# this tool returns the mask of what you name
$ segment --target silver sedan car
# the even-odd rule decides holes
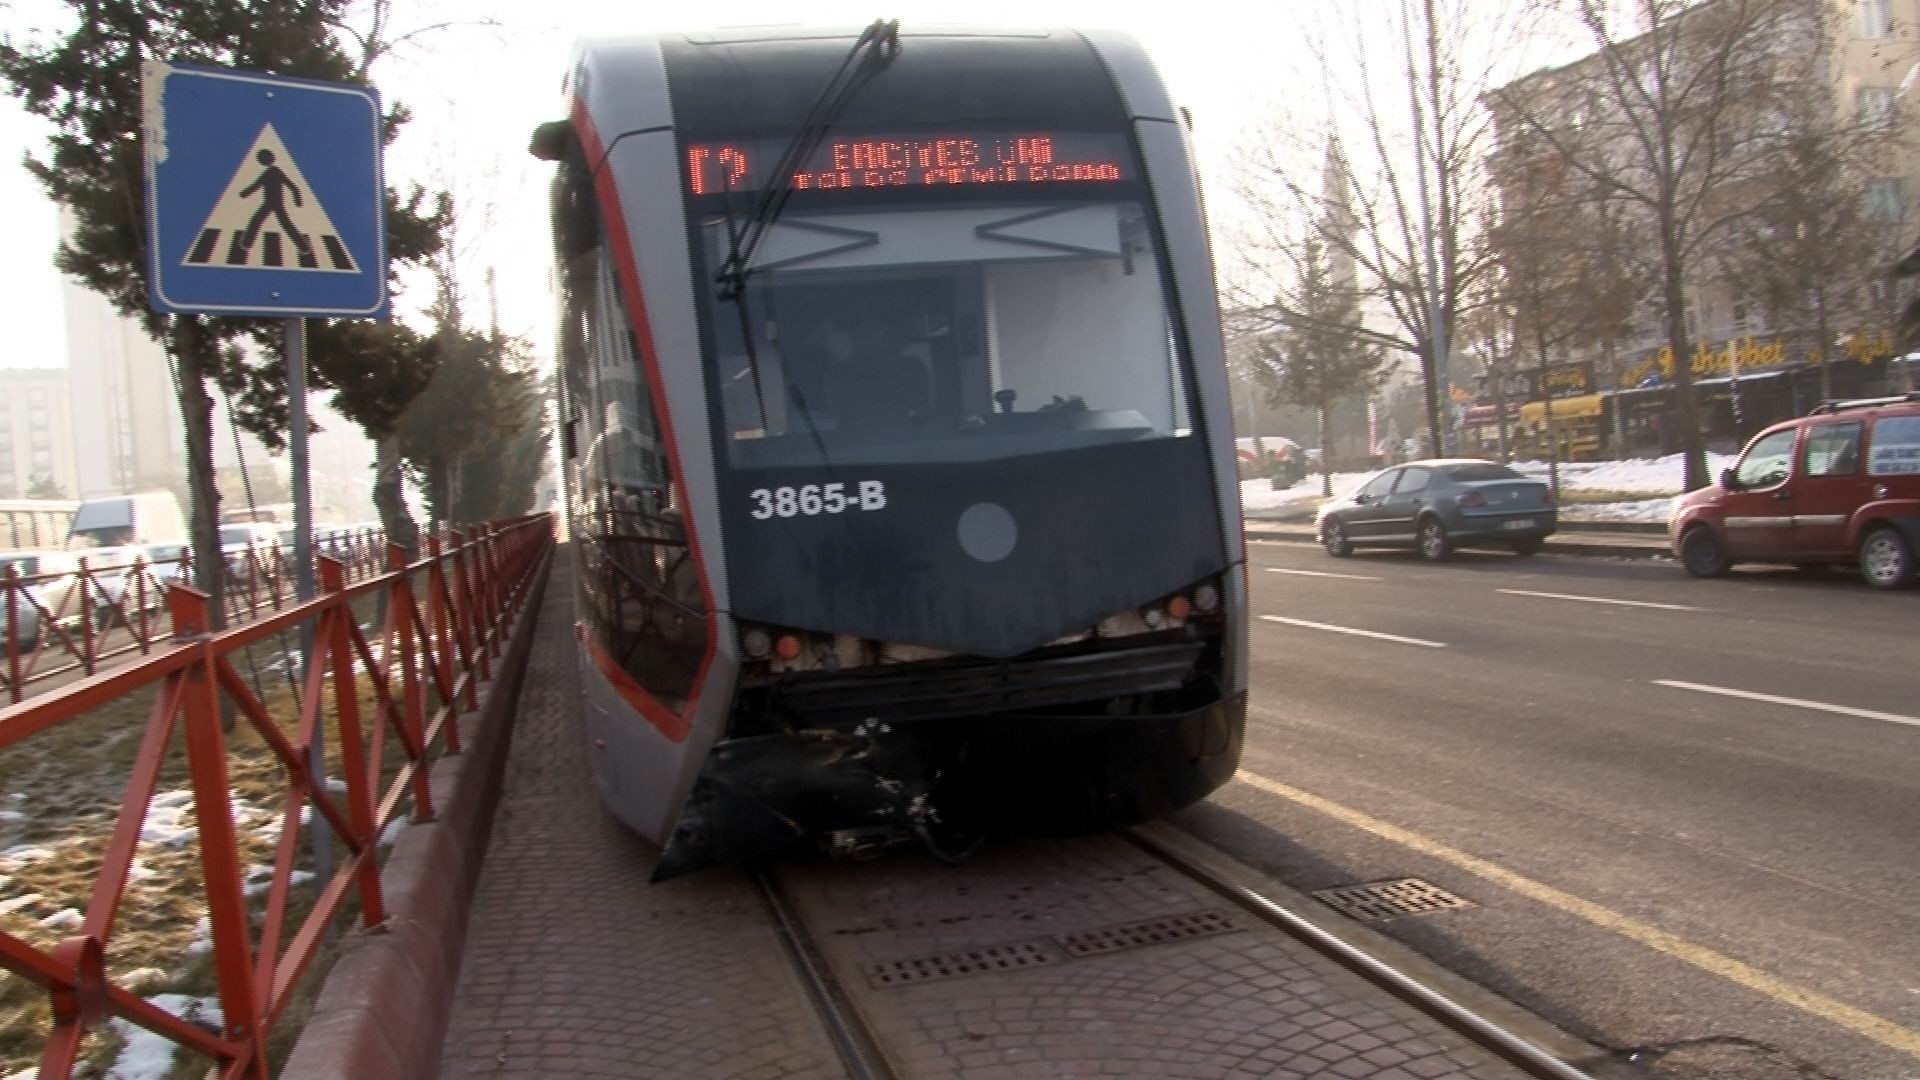
[[[1424,558],[1435,561],[1447,558],[1458,546],[1506,547],[1523,556],[1535,554],[1557,527],[1557,513],[1547,483],[1527,477],[1500,463],[1474,459],[1438,459],[1412,462],[1383,471],[1353,491],[1320,507],[1316,521],[1319,538],[1329,554],[1343,557],[1360,547],[1414,548]]]

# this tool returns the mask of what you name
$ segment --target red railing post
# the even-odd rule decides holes
[[[467,638],[479,681],[490,681],[492,677],[491,653],[487,640],[488,624],[482,600],[483,582],[480,562],[481,540],[487,526],[481,525],[470,531],[456,567],[466,618]],[[475,708],[475,697],[470,693],[468,708]]]
[[[452,609],[452,628],[465,676],[461,710],[471,711],[477,708],[477,691],[479,682],[486,677],[484,660],[478,654],[482,651],[477,642],[473,598],[466,566],[469,557],[473,532],[463,533],[457,530],[452,533],[452,545],[448,553],[452,579],[448,583]]]
[[[206,595],[176,583],[168,590],[176,640],[200,642],[200,654],[184,673],[184,721],[187,753],[225,1037],[250,1047],[248,1074],[266,1080],[263,1021],[251,977],[252,959],[251,934],[243,891],[243,876],[234,824],[221,719],[215,654],[208,641],[208,607]]]
[[[22,699],[22,692],[19,647],[19,621],[18,604],[19,576],[17,567],[10,563],[4,567],[6,639],[5,645],[7,655],[9,699],[16,704]]]
[[[411,589],[404,548],[389,544],[389,564],[402,570],[395,578],[396,641],[394,647],[401,665],[402,687],[402,725],[411,745],[404,749],[413,757],[412,745],[422,747],[416,762],[422,767],[415,787],[416,815],[424,810],[419,804],[424,774],[424,719],[419,659],[416,650],[415,616],[419,612]],[[417,648],[426,648],[423,639]]]
[[[386,921],[377,859],[381,824],[377,818],[378,776],[369,773],[359,706],[359,682],[354,672],[353,615],[349,602],[339,595],[346,587],[344,562],[331,556],[321,555],[315,559],[322,592],[331,597],[324,640],[316,640],[316,646],[329,652],[332,659],[335,706],[341,747],[340,764],[348,786],[349,818],[357,835],[353,840],[364,925],[370,929]],[[323,741],[322,725],[316,725],[315,741]]]
[[[87,558],[83,556],[77,559],[76,583],[77,599],[75,605],[81,626],[82,639],[81,660],[82,666],[88,675],[96,674],[96,637],[88,602],[92,580]],[[58,613],[50,611],[50,617]]]
[[[121,615],[129,631],[135,635],[143,655],[150,654],[151,648],[145,598],[146,582],[151,569],[142,556],[137,555],[128,580],[134,594],[134,612],[130,618],[125,609],[128,589],[123,587],[121,595]]]

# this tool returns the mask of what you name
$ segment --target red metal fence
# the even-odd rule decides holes
[[[387,572],[350,584],[344,561],[320,557],[320,597],[216,634],[209,633],[207,597],[176,581],[165,584],[172,633],[143,660],[0,709],[0,750],[148,687],[159,688],[80,928],[49,950],[0,931],[0,967],[47,990],[54,1016],[38,1069],[41,1080],[68,1080],[87,1035],[114,1015],[212,1059],[223,1078],[268,1077],[265,1042],[320,945],[328,925],[350,895],[358,897],[361,921],[371,929],[385,920],[378,855],[381,831],[406,803],[415,822],[434,817],[428,770],[438,754],[460,752],[459,713],[474,706],[476,685],[487,679],[552,547],[553,520],[540,515],[484,525],[427,542],[427,556],[410,564],[399,547],[387,548]],[[208,915],[223,1027],[210,1031],[112,982],[107,974],[116,923],[142,832],[176,725],[184,728],[185,758],[199,838],[202,893]],[[222,700],[262,740],[284,772],[284,806],[272,876],[258,933],[250,926],[229,776],[229,742],[221,722]],[[316,639],[293,732],[285,731],[231,663],[246,646],[311,620]],[[325,818],[346,854],[297,930],[283,947],[304,806]],[[384,594],[385,624],[371,636],[355,621],[354,600]],[[327,754],[344,779],[344,793],[315,783],[310,764],[315,754]],[[402,756],[390,763],[387,743],[398,742]]]
[[[76,568],[23,575],[13,563],[0,568],[0,685],[8,702],[20,702],[34,685],[77,674],[94,675],[118,659],[151,654],[171,633],[165,607],[168,583],[191,581],[190,556],[184,551],[176,558],[148,559],[144,553],[78,552]],[[285,610],[295,602],[290,551],[247,546],[226,556],[224,604],[230,624],[264,612]],[[386,569],[386,542],[379,530],[331,533],[316,542],[316,552],[342,561],[349,581],[359,582]]]

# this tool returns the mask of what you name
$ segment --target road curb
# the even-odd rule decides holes
[[[555,551],[550,547],[534,577],[494,679],[480,688],[480,706],[462,716],[463,753],[440,758],[430,773],[437,818],[402,829],[380,873],[389,918],[376,930],[350,932],[280,1076],[281,1080],[411,1080],[438,1075],[442,1043],[451,1012],[470,909],[501,789],[514,716]]]
[[[1624,536],[1618,540],[1589,540],[1557,536],[1548,538],[1542,549],[1545,553],[1580,557],[1640,560],[1671,558],[1671,552],[1665,540]],[[1245,535],[1248,540],[1267,540],[1308,543],[1318,543],[1318,535],[1312,527],[1276,525],[1249,518],[1245,524]]]

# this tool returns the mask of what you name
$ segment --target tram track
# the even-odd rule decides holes
[[[1596,1080],[1590,1074],[1571,1065],[1492,1018],[1340,938],[1249,887],[1233,881],[1139,828],[1123,830],[1122,835],[1131,843],[1179,873],[1226,900],[1259,921],[1294,938],[1463,1037],[1538,1080]]]
[[[1148,826],[1115,833],[1111,839],[1222,902],[1260,928],[1276,931],[1367,982],[1466,1043],[1536,1080],[1596,1080],[1563,1058],[1579,1054],[1565,1046],[1559,1055],[1513,1029],[1512,1025],[1411,974],[1270,898],[1255,884],[1237,880],[1229,860],[1197,840],[1166,826]],[[807,908],[819,906],[818,892],[813,900],[782,886],[780,869],[764,863],[749,869],[749,878],[811,1007],[850,1080],[901,1080],[920,1073],[911,1063],[922,1058],[911,1041],[924,1035],[925,1028],[906,1027],[894,1032],[899,1016],[878,997],[872,977],[862,978],[855,965],[833,958],[809,920]],[[987,972],[1006,967],[1007,945],[950,954],[943,960],[958,969],[974,959],[971,971]],[[848,927],[847,912],[821,907],[820,932],[831,938],[869,932]],[[1003,892],[982,887],[977,918],[990,918]],[[951,1006],[955,1014],[968,1007],[969,991],[955,989]],[[1217,931],[1193,929],[1190,919],[1186,929],[1173,929],[1170,938]],[[921,872],[917,865],[901,864],[903,881]],[[1145,920],[1141,925],[1183,922],[1177,917]],[[875,1018],[896,1024],[876,1024],[862,1004],[867,997]],[[881,916],[883,922],[906,918],[905,911]],[[994,1075],[994,1067],[986,1066],[977,1075]],[[873,891],[889,894],[889,888],[875,885]],[[1068,1003],[1050,1003],[1049,1007],[1064,1009]]]
[[[824,954],[820,951],[797,908],[782,889],[772,870],[762,863],[749,867],[748,876],[758,897],[767,912],[777,939],[834,1051],[851,1080],[902,1080],[904,1075],[898,1069]]]

